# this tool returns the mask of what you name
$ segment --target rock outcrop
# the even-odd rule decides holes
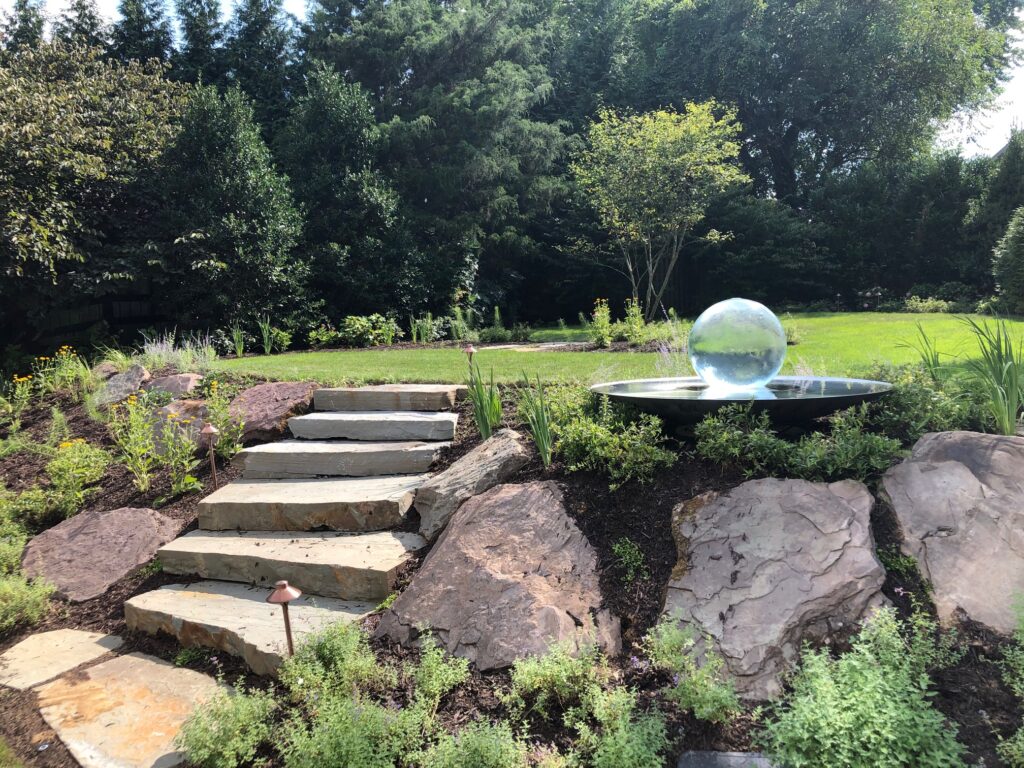
[[[125,400],[131,395],[139,391],[140,387],[151,378],[150,374],[142,365],[134,364],[127,371],[110,376],[94,396],[94,403],[99,406],[107,406]]]
[[[196,373],[182,373],[155,378],[145,383],[142,388],[148,391],[154,391],[165,392],[174,397],[179,397],[189,394],[198,387],[204,377]]]
[[[248,444],[276,440],[286,431],[288,419],[309,410],[316,384],[308,382],[269,382],[246,389],[236,396],[228,408],[232,415],[244,421],[243,443]]]
[[[706,637],[719,655],[742,697],[755,700],[774,697],[781,692],[780,675],[797,659],[803,641],[822,641],[851,630],[885,599],[879,592],[886,575],[876,557],[869,522],[873,499],[863,484],[851,480],[828,484],[794,480],[763,479],[746,482],[726,493],[707,493],[675,508],[673,523],[680,559],[669,585],[664,611]]]
[[[610,654],[618,653],[621,643],[618,619],[601,607],[597,554],[564,509],[561,493],[554,482],[534,482],[521,485],[500,485],[463,503],[407,588],[383,615],[377,633],[414,646],[422,630],[431,632],[449,652],[470,659],[481,670],[505,667],[520,658],[543,653],[556,642],[578,649],[594,643]]]
[[[933,599],[941,621],[949,625],[966,616],[999,632],[1010,633],[1016,629],[1015,603],[1024,593],[1024,438],[965,432],[930,433],[920,439],[907,460],[888,471],[882,481],[883,498],[891,505],[902,533],[902,551],[916,559],[922,575],[933,586]]]

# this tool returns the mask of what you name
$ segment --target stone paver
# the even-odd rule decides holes
[[[155,634],[162,631],[177,638],[181,645],[208,647],[242,657],[256,674],[273,675],[287,653],[281,607],[265,603],[270,590],[229,582],[202,581],[188,585],[173,585],[133,597],[125,603],[125,617],[129,629]],[[338,621],[358,621],[374,609],[377,603],[345,601],[322,597],[304,596],[290,603],[289,613],[294,638],[297,644],[306,636]]]
[[[60,678],[37,689],[41,715],[83,768],[171,768],[184,762],[182,755],[174,749],[173,741],[185,719],[220,688],[214,679],[195,671],[181,668],[147,655],[132,653],[91,667],[78,674]]]
[[[762,755],[757,753],[724,752],[702,751],[687,751],[680,758],[676,768],[772,768],[771,763]]]
[[[397,475],[365,478],[333,478],[282,480],[239,480],[225,486],[201,501],[199,505],[199,528],[206,530],[255,530],[306,531],[323,528],[340,531],[365,531],[380,530],[400,524],[412,503],[414,492],[426,479],[426,475]]]
[[[428,471],[439,450],[449,444],[436,442],[324,442],[301,440],[287,440],[248,447],[237,454],[234,461],[243,468],[243,476],[248,479],[296,478],[323,476],[345,476],[356,477],[411,474],[418,474]]]
[[[452,408],[457,400],[464,395],[467,387],[459,385],[416,384],[398,384],[353,388],[321,388],[314,393],[314,409],[320,411],[437,411]]]
[[[120,637],[106,634],[72,629],[59,629],[29,636],[0,655],[0,684],[20,690],[25,690],[57,677],[80,665],[94,660],[124,644]]]
[[[459,414],[446,412],[388,411],[350,411],[346,412],[318,412],[292,418],[288,423],[290,430],[295,437],[305,439],[340,439],[374,441],[453,440]]]
[[[283,578],[308,594],[351,600],[379,601],[389,594],[400,566],[426,542],[415,533],[381,532],[353,534],[315,533],[194,531],[173,541],[160,550],[159,556],[165,572],[176,574],[197,574],[205,578],[269,585]]]

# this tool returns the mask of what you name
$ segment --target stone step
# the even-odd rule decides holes
[[[457,400],[465,396],[467,389],[464,385],[420,384],[389,384],[363,387],[321,388],[314,393],[314,409],[318,411],[439,411],[453,408]]]
[[[302,440],[285,440],[245,448],[236,455],[234,461],[243,468],[243,477],[247,479],[304,478],[323,476],[339,476],[358,477],[419,474],[428,471],[439,450],[450,443],[413,441],[393,442],[337,442]]]
[[[329,532],[315,533],[208,531],[199,530],[189,533],[165,545],[158,555],[164,571],[173,574],[195,574],[204,578],[269,586],[284,578],[307,594],[346,600],[381,601],[391,592],[398,570],[414,552],[426,544],[418,534],[399,532],[381,532],[350,534]]]
[[[353,411],[341,412],[321,411],[291,418],[288,422],[289,429],[296,438],[307,439],[340,439],[364,441],[444,441],[453,439],[459,414],[448,412],[395,411]]]
[[[187,585],[175,584],[133,597],[125,603],[125,616],[128,629],[155,634],[163,632],[174,637],[185,647],[200,646],[222,651],[242,658],[254,673],[261,675],[275,675],[287,652],[281,606],[265,603],[270,589],[223,581],[202,581]],[[346,601],[305,595],[289,604],[289,616],[295,644],[299,645],[305,637],[334,623],[358,621],[374,609],[377,603]]]
[[[365,478],[336,478],[261,480],[240,480],[230,483],[202,500],[198,506],[199,528],[206,530],[243,530],[308,531],[323,528],[339,531],[371,531],[387,529],[400,524],[413,501],[414,492],[428,479],[429,475],[397,475]]]

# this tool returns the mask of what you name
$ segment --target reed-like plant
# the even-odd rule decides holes
[[[981,324],[969,317],[962,320],[975,336],[980,357],[967,360],[967,367],[986,395],[988,408],[995,421],[996,430],[1003,435],[1015,435],[1018,426],[1024,394],[1024,346],[1020,340],[1015,342],[1007,322],[998,319],[994,324]]]
[[[495,429],[501,425],[502,419],[502,406],[499,388],[495,383],[493,367],[491,368],[489,383],[485,383],[478,365],[470,362],[468,396],[473,406],[474,420],[483,439],[489,438]]]
[[[536,385],[532,384],[524,371],[523,376],[523,385],[519,391],[519,409],[529,428],[544,467],[548,468],[552,462],[553,440],[551,428],[552,417],[550,408],[547,401],[544,387],[541,383],[539,373],[536,377]]]
[[[245,355],[245,334],[241,326],[236,324],[230,328],[230,333],[233,347],[236,357],[240,359]]]
[[[934,383],[940,384],[943,370],[941,360],[942,353],[939,352],[935,341],[925,330],[921,322],[916,322],[916,328],[917,332],[914,340],[897,344],[898,347],[912,350],[917,353],[923,367]]]
[[[264,316],[257,319],[257,324],[259,328],[262,339],[263,350],[265,355],[272,354],[274,346],[274,335],[273,328],[269,316]]]

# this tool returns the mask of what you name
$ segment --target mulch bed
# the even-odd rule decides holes
[[[536,456],[515,478],[516,483],[547,478],[560,484],[568,512],[598,552],[601,583],[608,607],[622,619],[624,652],[611,666],[626,683],[636,688],[644,704],[664,709],[677,754],[683,749],[750,750],[756,730],[753,707],[726,727],[702,722],[658,701],[657,690],[667,683],[658,673],[629,664],[637,643],[658,618],[670,573],[678,560],[670,523],[673,506],[703,492],[732,488],[744,479],[735,473],[691,458],[681,447],[679,462],[650,485],[631,483],[615,491],[609,490],[607,479],[591,473],[570,473],[559,463],[545,470]],[[1003,765],[995,752],[999,734],[1009,736],[1021,722],[1021,710],[1001,680],[998,662],[1004,641],[980,627],[963,627],[968,650],[960,664],[936,674],[936,706],[959,727],[959,740],[969,748],[969,762],[991,766]],[[184,580],[142,567],[97,599],[74,605],[54,600],[50,614],[38,625],[0,638],[0,652],[34,632],[69,627],[119,634],[126,640],[125,651],[141,651],[173,662],[180,649],[173,639],[127,633],[122,605],[130,596]],[[0,735],[27,765],[72,768],[77,764],[38,714],[34,693],[0,689]],[[443,701],[437,717],[444,726],[455,729],[477,718],[497,718],[506,713],[497,693],[508,686],[508,671],[482,673],[472,670],[470,680]],[[43,440],[49,428],[50,405],[58,405],[67,418],[72,434],[109,449],[114,448],[104,425],[89,420],[80,404],[57,398],[25,415],[24,427],[34,439]],[[123,466],[113,463],[102,484],[104,490],[91,498],[87,508],[108,509],[124,506],[152,506],[166,491],[167,477],[155,475],[152,493],[138,494]],[[21,490],[43,481],[46,458],[26,451],[0,460],[0,480],[13,490]],[[225,654],[189,654],[183,665],[263,688],[268,682],[250,675],[242,662]],[[928,607],[927,588],[916,576],[890,574],[883,591],[905,616],[916,603]],[[480,443],[468,401],[457,406],[461,416],[453,445],[442,453],[439,465],[446,466]],[[632,539],[643,551],[647,573],[629,582],[612,548],[622,538]],[[879,549],[898,547],[898,532],[891,512],[879,504],[871,520]],[[169,501],[160,511],[193,528],[201,492]],[[382,662],[399,664],[418,655],[386,640],[372,641]],[[566,730],[534,723],[538,741],[566,748],[572,737]],[[523,430],[516,417],[516,396],[506,387],[504,406],[511,427]],[[427,553],[422,553],[404,568],[397,586],[402,589]],[[238,474],[232,467],[220,467],[220,479],[226,483]],[[402,528],[417,531],[418,519],[414,512]],[[199,478],[209,486],[209,467],[203,464]],[[378,618],[372,615],[364,624],[372,631]],[[259,766],[280,764],[269,755]]]

